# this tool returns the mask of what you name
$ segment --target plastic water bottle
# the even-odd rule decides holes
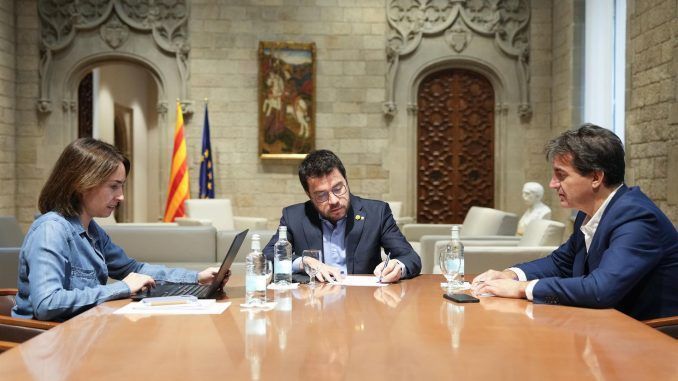
[[[274,278],[275,283],[281,285],[288,285],[292,283],[292,247],[287,238],[287,226],[279,226],[279,238],[274,247],[274,269],[275,273]]]
[[[459,270],[458,274],[461,285],[463,285],[464,279],[464,247],[461,241],[460,237],[461,225],[453,225],[451,229],[451,250],[456,254],[455,257],[459,258]]]
[[[267,281],[266,266],[266,260],[261,250],[260,239],[260,235],[256,234],[252,235],[251,251],[246,258],[246,304],[261,304],[266,303],[266,285]]]

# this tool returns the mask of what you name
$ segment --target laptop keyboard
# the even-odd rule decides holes
[[[198,298],[206,296],[209,290],[209,287],[197,284],[177,284],[164,284],[158,289],[152,291],[153,296],[165,296],[188,295],[192,295],[198,297]]]

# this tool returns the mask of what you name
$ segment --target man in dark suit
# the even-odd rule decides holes
[[[294,250],[293,268],[294,272],[303,272],[303,266],[299,257],[305,249],[322,249],[324,263],[315,263],[319,268],[317,277],[321,282],[340,278],[342,272],[346,274],[374,274],[381,277],[383,282],[393,282],[418,275],[421,269],[421,260],[399,230],[387,202],[365,199],[351,194],[343,164],[335,154],[327,150],[318,150],[309,154],[299,166],[299,179],[310,201],[285,207],[279,225],[287,227],[287,238]],[[264,249],[264,253],[271,261],[273,257],[273,247],[278,238],[277,232]],[[381,256],[381,247],[391,254],[391,259],[385,268]]]
[[[639,320],[678,315],[678,233],[671,222],[654,203],[637,188],[624,185],[624,152],[622,142],[613,132],[594,125],[586,124],[578,129],[568,131],[549,142],[545,150],[554,171],[549,187],[558,192],[561,206],[580,210],[575,221],[573,234],[563,245],[546,257],[501,271],[490,270],[476,277],[472,283],[475,293],[490,293],[503,297],[526,298],[536,303],[559,304],[594,308],[615,308]]]

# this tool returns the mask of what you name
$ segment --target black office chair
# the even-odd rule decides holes
[[[59,323],[17,318],[11,317],[11,310],[15,304],[14,302],[17,291],[15,288],[0,289],[0,353],[12,348],[25,341],[58,325]]]
[[[678,316],[673,316],[671,317],[667,317],[648,320],[642,321],[647,325],[656,329],[663,333],[667,334],[675,339],[678,339]]]

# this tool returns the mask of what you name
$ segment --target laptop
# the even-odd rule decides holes
[[[149,297],[157,297],[181,295],[193,295],[200,299],[213,298],[219,291],[220,286],[227,274],[249,230],[249,228],[237,234],[226,254],[213,283],[209,285],[203,285],[192,283],[180,283],[166,282],[159,284],[154,288],[131,296],[132,300],[137,301]]]

